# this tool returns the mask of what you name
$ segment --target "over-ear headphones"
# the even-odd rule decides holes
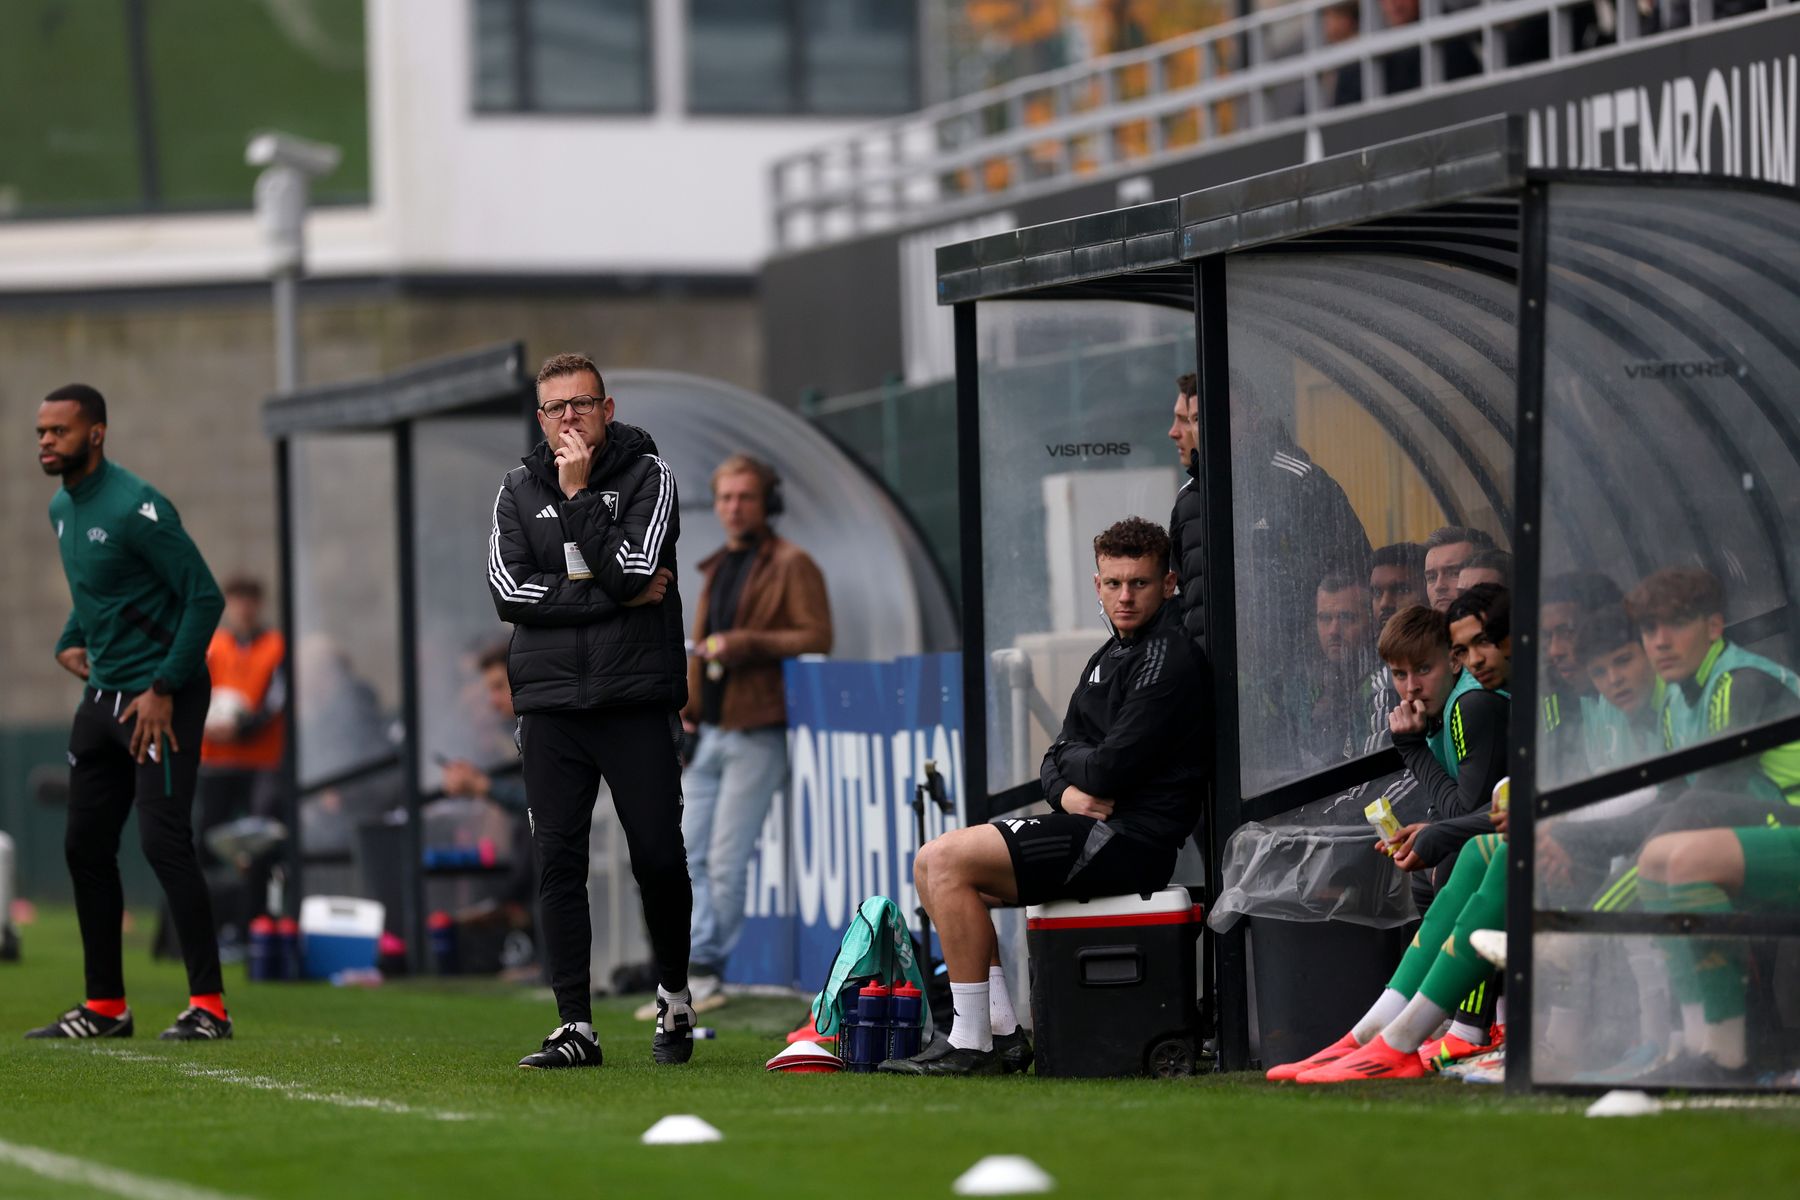
[[[781,490],[781,478],[772,468],[764,465],[765,497],[765,518],[774,518],[785,511],[785,503]]]

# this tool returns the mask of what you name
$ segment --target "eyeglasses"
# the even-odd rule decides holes
[[[538,405],[538,411],[551,420],[561,419],[568,409],[572,407],[576,414],[584,416],[592,413],[601,402],[601,398],[593,396],[579,396],[566,400],[555,400]]]

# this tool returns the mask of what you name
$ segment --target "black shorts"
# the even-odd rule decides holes
[[[1059,899],[1088,899],[1101,896],[1150,893],[1165,887],[1174,871],[1177,849],[1156,846],[1121,833],[1113,826],[1088,817],[1057,812],[1033,817],[995,819],[992,823],[1005,839],[1011,856],[1019,905],[1032,905]]]

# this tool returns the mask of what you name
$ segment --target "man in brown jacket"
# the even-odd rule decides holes
[[[741,453],[726,459],[712,475],[713,509],[726,534],[726,545],[700,564],[704,584],[697,599],[684,726],[699,737],[684,779],[683,833],[694,890],[690,979],[696,1010],[704,1011],[725,1002],[718,983],[745,919],[747,865],[775,795],[785,786],[788,764],[782,659],[830,651],[832,627],[825,581],[817,565],[804,551],[773,533],[768,522],[781,511],[778,475],[764,463]]]

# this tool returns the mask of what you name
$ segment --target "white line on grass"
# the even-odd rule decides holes
[[[55,1181],[78,1185],[133,1200],[237,1200],[226,1194],[169,1180],[139,1175],[38,1148],[0,1140],[0,1163],[7,1163]]]
[[[311,1090],[303,1085],[245,1073],[226,1068],[208,1067],[120,1049],[100,1048],[96,1052],[126,1061],[161,1064],[187,1076],[274,1092],[290,1099],[329,1104],[339,1107],[375,1111],[398,1115],[416,1115],[439,1121],[463,1121],[477,1119],[477,1114],[419,1108],[389,1099]]]

